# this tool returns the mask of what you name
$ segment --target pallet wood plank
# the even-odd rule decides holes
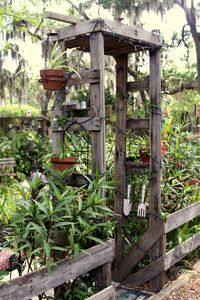
[[[105,24],[103,28],[103,29],[106,33],[110,33],[116,35],[122,36],[127,38],[130,40],[128,40],[131,46],[131,41],[135,41],[136,43],[135,44],[145,43],[144,42],[149,45],[156,45],[160,47],[161,47],[163,42],[161,37],[160,35],[156,35],[152,32],[148,32],[142,29],[139,29],[135,27],[123,24],[119,22],[107,20],[104,20]],[[140,50],[145,50],[145,48],[144,48]]]
[[[126,94],[127,94],[126,88],[127,84],[127,55],[116,56],[116,125],[115,123],[116,129],[115,158],[115,176],[116,186],[115,191],[114,210],[116,217],[117,222],[116,227],[116,236],[115,240],[116,244],[115,259],[115,266],[117,268],[123,257],[123,237],[122,233],[123,219],[123,199],[125,196],[125,177],[126,173],[125,170],[126,148],[126,135],[125,137],[126,130],[127,108]]]
[[[101,117],[100,132],[92,133],[92,154],[93,174],[95,174],[98,167],[100,174],[105,174],[106,169],[105,162],[105,107],[104,84],[104,41],[103,36],[101,32],[97,32],[92,34],[90,40],[91,65],[91,68],[96,68],[100,70],[100,83],[93,83],[90,85],[91,109],[91,117]]]
[[[80,77],[76,74],[75,73],[71,75],[69,79],[67,79],[66,85],[68,86],[75,85],[79,85],[92,83],[96,83],[100,81],[100,70],[98,69],[93,69],[89,70],[83,70],[79,72]]]
[[[147,163],[135,163],[126,161],[125,165],[126,167],[126,173],[129,174],[144,174],[148,172],[149,172],[149,164]]]
[[[157,35],[152,32],[148,32],[142,29],[138,29],[138,28],[123,24],[115,21],[105,20],[101,18],[81,22],[76,24],[61,28],[57,30],[59,36],[58,39],[62,39],[73,38],[85,34],[97,31],[101,31],[108,35],[112,35],[114,39],[117,38],[123,37],[126,39],[127,45],[134,47],[136,51],[143,51],[149,47],[153,46],[162,47],[163,41],[160,35]]]
[[[97,169],[100,175],[105,179],[106,168],[105,137],[105,120],[106,122],[105,113],[105,104],[104,81],[104,70],[105,66],[104,57],[104,38],[102,32],[95,32],[90,35],[90,50],[91,64],[91,68],[98,69],[100,70],[100,83],[91,83],[90,88],[91,117],[100,117],[100,131],[92,132],[92,172],[95,176]],[[97,278],[96,282],[99,287],[104,287],[110,285],[111,281],[111,272],[108,272],[109,268],[111,268],[110,263],[109,265],[105,265],[99,268],[96,278]],[[102,188],[101,197],[105,200],[105,188]]]
[[[0,287],[0,300],[27,300],[37,295],[56,287],[65,282],[75,278],[96,268],[103,264],[107,263],[112,261],[114,254],[114,244],[113,240],[109,240],[103,245],[98,245],[87,250],[91,255],[79,254],[76,258],[68,259],[64,259],[58,262],[57,265],[52,267],[51,273],[48,273],[47,269],[43,267],[43,268],[37,271],[30,273],[18,278],[12,280],[8,283],[2,284]]]
[[[127,119],[127,129],[148,129],[149,131],[150,126],[150,122],[149,118],[136,118],[132,117]]]
[[[52,153],[55,154],[60,154],[60,145],[62,145],[64,138],[64,132],[62,131],[54,131],[54,122],[51,123],[52,135]],[[57,106],[56,108],[55,106],[52,112],[52,117],[61,117],[62,115],[61,106]],[[62,98],[62,97],[63,96],[59,97]],[[61,101],[64,99],[60,100]]]
[[[127,275],[138,263],[144,256],[147,251],[152,247],[162,234],[163,232],[163,221],[161,220],[157,220],[157,222],[153,223],[152,226],[147,229],[147,230],[140,239],[133,247],[128,255],[122,260],[120,265],[118,269],[118,277],[120,281],[124,279]]]
[[[140,286],[149,281],[153,278],[159,274],[163,271],[164,271],[164,259],[163,257],[159,257],[156,261],[154,261],[142,269],[135,273],[127,277],[122,283],[128,286]]]
[[[129,92],[138,91],[148,91],[149,89],[149,80],[140,80],[142,81],[138,81],[128,82],[127,85],[127,89]]]
[[[150,215],[149,220],[151,226],[156,220],[160,216],[161,202],[161,183],[162,167],[161,144],[161,92],[161,87],[160,64],[160,49],[154,49],[149,51],[150,57],[150,74],[149,83],[150,103],[151,107],[150,118],[150,138],[151,142],[150,163],[151,178],[150,179],[150,207],[149,211]],[[155,244],[150,251],[151,261],[155,260],[159,257],[164,255],[165,251],[165,244],[164,227],[163,230],[163,236]],[[165,274],[163,271],[160,275],[152,279],[150,283],[151,289],[157,291],[161,289],[165,283]]]
[[[200,216],[200,201],[190,205],[187,207],[175,212],[168,216],[167,223],[165,223],[165,233],[167,233],[182,225],[199,216]]]
[[[74,17],[69,16],[62,14],[49,11],[47,11],[46,10],[45,15],[46,18],[58,21],[60,21],[71,24],[75,24],[79,22],[80,20]]]
[[[56,30],[57,34],[58,32],[58,37],[55,38],[55,40],[71,39],[73,39],[78,36],[85,35],[92,32],[98,31],[100,30],[102,21],[101,18],[98,18],[94,19],[85,21],[72,25],[67,26]]]
[[[112,286],[110,286],[108,287],[94,295],[86,299],[87,300],[115,300],[116,298],[115,288]]]
[[[73,117],[75,118],[71,119],[65,123],[66,124],[61,127],[57,122],[54,122],[52,129],[53,132],[59,132],[66,131],[75,130],[80,127],[84,127],[85,130],[92,131],[100,131],[101,127],[101,121],[100,117],[93,117],[95,118],[87,117]]]
[[[176,247],[170,251],[166,253],[165,260],[165,270],[167,270],[173,265],[179,261],[194,250],[198,247],[200,246],[200,233],[197,233],[185,241],[180,245]]]
[[[138,286],[143,284],[147,282],[164,271],[166,271],[172,266],[200,246],[200,233],[198,233],[193,236],[185,241],[180,245],[176,247],[168,252],[166,254],[164,257],[160,257],[141,270],[134,274],[127,277],[123,282],[125,284],[130,285],[134,285]]]

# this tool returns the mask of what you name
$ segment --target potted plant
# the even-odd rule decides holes
[[[66,169],[74,168],[77,163],[77,158],[75,157],[68,156],[68,154],[69,154],[67,150],[64,150],[63,144],[62,146],[60,143],[59,148],[59,154],[54,154],[50,159],[50,160],[52,164],[53,169],[57,170],[61,172],[62,172]]]
[[[66,84],[67,76],[67,72],[70,72],[75,73],[80,77],[79,73],[74,69],[71,67],[66,64],[68,64],[68,60],[65,56],[67,50],[63,51],[60,51],[60,47],[58,43],[59,42],[56,42],[51,52],[48,63],[45,69],[40,70],[40,74],[41,78],[39,81],[43,84],[43,88],[46,90],[59,90]]]
[[[148,136],[144,136],[144,138],[141,146],[139,150],[140,158],[140,159],[142,162],[143,163],[150,163],[150,140]]]

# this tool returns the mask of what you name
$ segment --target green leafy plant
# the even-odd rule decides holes
[[[107,228],[110,236],[111,234],[111,222],[105,222],[105,218],[112,218],[112,212],[109,208],[105,206],[105,199],[101,199],[101,191],[104,183],[102,178],[97,174],[94,180],[89,180],[89,184],[88,188],[75,188],[66,186],[64,182],[64,174],[62,174],[49,170],[47,184],[43,184],[39,176],[36,176],[33,181],[24,179],[23,183],[16,183],[15,190],[17,201],[13,206],[7,206],[2,217],[2,221],[7,217],[10,233],[9,238],[12,239],[18,250],[26,250],[26,257],[29,270],[33,270],[33,266],[37,263],[41,265],[45,264],[49,269],[55,260],[55,251],[60,251],[64,253],[64,256],[76,255],[80,252],[97,243],[102,243],[107,236]],[[8,200],[4,199],[4,207]]]
[[[80,76],[78,72],[73,68],[68,65],[68,58],[66,58],[67,50],[63,51],[61,49],[57,41],[56,42],[53,47],[49,57],[48,63],[46,67],[46,69],[63,69],[67,71],[70,71],[77,74],[79,77],[80,79]]]

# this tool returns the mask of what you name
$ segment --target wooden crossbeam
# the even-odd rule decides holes
[[[88,70],[84,70],[80,71],[80,77],[76,74],[75,73],[71,75],[69,79],[67,79],[66,85],[68,86],[75,85],[79,85],[93,83],[98,83],[100,80],[100,70],[98,69],[92,69]]]
[[[136,118],[132,117],[127,119],[127,129],[148,129],[149,131],[150,126],[150,122],[149,118]]]
[[[160,257],[156,260],[141,270],[132,275],[128,276],[124,281],[123,283],[129,285],[136,285],[138,286],[143,284],[147,282],[159,274],[164,271],[166,271],[172,266],[200,246],[200,233],[195,234],[195,235],[188,239],[180,245],[168,252],[166,254],[164,257]]]
[[[128,82],[127,84],[127,88],[128,92],[139,91],[148,91],[149,89],[149,80],[140,80],[142,81],[138,81]]]
[[[45,17],[49,19],[51,19],[63,22],[71,24],[76,24],[81,21],[80,20],[74,17],[69,16],[62,14],[49,11],[46,11],[45,13]]]
[[[168,216],[167,223],[165,223],[165,233],[167,233],[182,225],[195,218],[199,216],[200,216],[200,201],[190,205],[187,207],[175,212],[172,214]]]
[[[74,117],[73,119],[69,119],[69,121],[66,121],[66,122],[62,127],[57,124],[59,123],[55,122],[54,123],[52,129],[53,132],[61,132],[66,131],[75,130],[82,127],[86,130],[91,131],[100,131],[101,120],[100,117]]]
[[[123,259],[117,270],[117,276],[119,280],[123,280],[127,275],[138,263],[144,256],[147,251],[151,248],[160,237],[162,235],[163,231],[163,221],[159,219],[151,226],[150,226],[141,238],[133,247],[129,254]]]
[[[44,267],[34,272],[30,273],[18,278],[12,280],[0,286],[0,300],[26,300],[60,285],[61,284],[72,279],[74,279],[82,274],[86,273],[104,264],[111,262],[113,258],[114,252],[114,244],[113,240],[109,240],[104,245],[100,245],[87,249],[89,255],[84,254],[80,254],[75,258],[70,259],[68,258],[61,260],[54,266],[52,268],[51,272],[48,272],[47,268]]]
[[[197,233],[190,238],[185,241],[180,245],[179,245],[170,251],[166,253],[165,260],[165,271],[169,269],[172,266],[183,258],[194,250],[198,247],[200,246],[200,232],[198,233]]]
[[[147,173],[150,169],[149,168],[149,164],[147,163],[138,163],[128,162],[128,160],[125,164],[127,174],[143,174]]]
[[[76,24],[61,28],[57,30],[58,35],[58,39],[62,40],[63,39],[73,38],[77,36],[85,35],[92,32],[101,31],[105,34],[110,35],[115,38],[124,38],[127,42],[127,46],[132,47],[138,51],[145,51],[144,45],[146,45],[146,49],[153,47],[162,47],[163,41],[161,37],[150,32],[117,22],[108,20],[105,20],[101,18],[94,19],[85,21]]]

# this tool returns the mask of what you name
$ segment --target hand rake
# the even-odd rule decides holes
[[[146,216],[146,207],[144,202],[145,196],[145,192],[146,188],[145,184],[143,184],[142,189],[142,193],[141,202],[138,207],[137,214],[138,218],[139,217],[145,218]]]

